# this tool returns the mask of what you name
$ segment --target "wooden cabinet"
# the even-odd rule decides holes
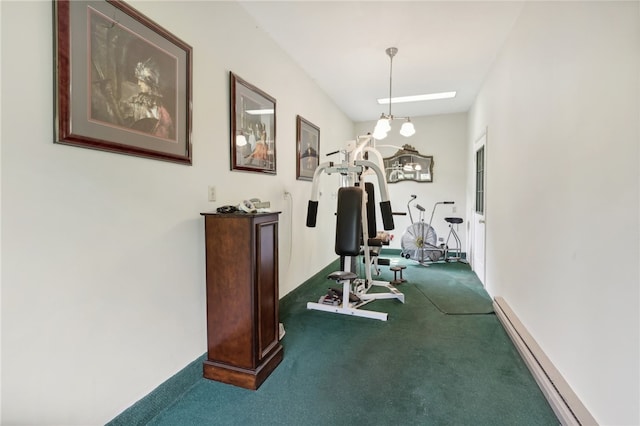
[[[239,213],[224,214],[202,213],[205,221],[207,322],[208,355],[203,367],[203,377],[250,389],[257,389],[283,359],[283,349],[279,339],[278,240],[278,213],[243,214]]]

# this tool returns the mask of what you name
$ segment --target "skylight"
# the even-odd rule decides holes
[[[423,101],[431,100],[446,99],[452,98],[456,96],[456,91],[450,92],[444,92],[428,94],[408,96],[399,97],[395,97],[391,98],[391,103],[403,103]],[[377,100],[378,104],[389,104],[389,98],[382,98]]]

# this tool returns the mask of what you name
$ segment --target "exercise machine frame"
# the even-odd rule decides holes
[[[353,152],[343,151],[345,158],[341,163],[327,162],[320,164],[314,173],[311,197],[308,204],[307,219],[306,226],[315,228],[317,213],[320,175],[339,173],[341,178],[341,186],[338,192],[338,204],[336,238],[336,252],[343,260],[343,271],[335,272],[328,277],[342,286],[340,304],[332,305],[319,302],[307,302],[307,309],[375,319],[386,321],[388,313],[361,309],[365,305],[375,300],[394,299],[405,302],[404,295],[388,282],[371,279],[371,257],[369,247],[368,222],[366,205],[368,201],[366,191],[360,186],[362,177],[365,173],[373,173],[377,179],[381,197],[380,207],[385,231],[394,229],[394,225],[385,176],[382,170],[382,157],[376,149],[367,145],[372,138],[363,137]],[[351,250],[343,250],[338,240],[340,228],[340,202],[347,199],[359,207],[359,229],[354,230],[358,234],[350,236],[359,240],[362,235],[360,246],[356,252],[352,246]],[[361,253],[364,257],[365,269],[365,278],[359,278],[353,269],[356,262],[351,261]],[[368,293],[372,286],[385,287],[387,292]],[[378,161],[377,163],[361,158],[366,153],[372,153]],[[359,202],[354,199],[359,196],[361,198]],[[350,155],[354,158],[351,162]]]

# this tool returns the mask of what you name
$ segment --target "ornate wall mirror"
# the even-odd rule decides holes
[[[392,157],[383,158],[387,183],[397,183],[403,181],[428,182],[433,182],[433,156],[428,156],[422,155],[411,145],[405,144],[402,148],[396,152]]]

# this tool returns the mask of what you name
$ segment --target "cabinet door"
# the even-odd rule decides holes
[[[257,301],[258,351],[258,359],[262,361],[269,353],[278,343],[279,324],[278,307],[279,300],[278,277],[278,221],[268,221],[256,224],[256,265],[257,269],[256,280]]]
[[[253,272],[251,251],[253,238],[250,218],[228,216],[206,216],[207,284],[208,352],[209,359],[218,362],[243,368],[256,368],[255,350],[252,345],[254,341],[253,297]]]

